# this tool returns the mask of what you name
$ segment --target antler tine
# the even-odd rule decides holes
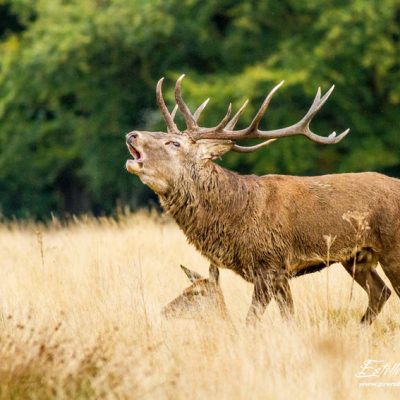
[[[163,76],[158,82],[156,88],[156,95],[157,103],[162,113],[164,119],[166,123],[168,132],[173,133],[180,133],[175,123],[174,122],[174,117],[172,117],[168,110],[162,95],[162,85],[164,78]]]
[[[234,151],[240,153],[250,153],[255,151],[263,147],[270,145],[271,143],[276,141],[278,139],[270,139],[268,140],[263,142],[259,144],[252,146],[244,146],[236,145],[236,144],[232,147],[232,151]]]
[[[225,127],[228,122],[231,115],[232,109],[232,105],[230,102],[227,111],[227,112],[221,121],[214,129],[217,132],[221,130]]]
[[[307,132],[302,134],[311,140],[317,143],[322,144],[335,144],[339,142],[349,133],[350,129],[350,128],[347,129],[338,135],[334,130],[328,137],[323,137],[318,135],[314,133],[308,128],[307,127]],[[291,136],[289,135],[284,135],[287,136]]]
[[[192,132],[194,139],[198,139],[203,138],[204,134],[207,138],[212,138],[217,137],[214,135],[218,135],[219,132],[224,132],[224,128],[225,128],[228,122],[232,112],[232,105],[230,102],[226,113],[222,120],[215,127],[211,128],[205,128],[197,127],[197,129]]]
[[[181,82],[185,76],[184,74],[180,76],[176,82],[175,89],[175,94],[176,102],[180,111],[181,111],[184,117],[188,130],[196,130],[198,127],[196,122],[188,107],[184,101],[183,100],[181,93]]]
[[[303,118],[304,121],[311,121],[312,117],[320,110],[329,97],[333,91],[336,85],[332,85],[332,86],[326,94],[321,98],[321,90],[319,86],[317,92],[317,93],[313,102],[310,108],[306,114]]]
[[[259,123],[268,107],[271,100],[276,91],[283,85],[284,81],[283,79],[281,82],[272,89],[265,99],[256,115],[250,125],[247,129],[246,131],[249,133],[254,132],[252,131],[257,131]]]
[[[336,85],[332,85],[325,95],[321,99],[321,90],[319,86],[316,96],[309,110],[303,118],[298,124],[300,128],[302,134],[309,138],[309,139],[318,143],[325,144],[333,144],[337,143],[345,137],[351,129],[344,130],[341,134],[337,135],[335,131],[331,133],[328,137],[322,137],[312,132],[309,126],[313,118],[316,114],[322,107],[328,99],[332,93]]]
[[[176,115],[177,109],[178,111],[178,107],[179,106],[175,105],[173,110],[171,114],[172,121],[173,120],[174,120]]]
[[[198,120],[202,112],[207,105],[210,99],[211,98],[208,98],[198,107],[193,115],[193,117],[196,123],[197,123]]]
[[[228,123],[225,128],[225,129],[229,130],[233,130],[243,111],[246,107],[249,101],[248,99],[247,99],[240,108],[234,116]]]

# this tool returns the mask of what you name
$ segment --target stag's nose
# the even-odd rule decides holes
[[[131,131],[133,132],[129,132],[126,136],[126,141],[129,142],[133,141],[134,140],[139,137],[139,132],[135,131]]]

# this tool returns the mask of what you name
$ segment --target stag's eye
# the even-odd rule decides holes
[[[171,144],[176,147],[180,147],[181,145],[179,142],[175,141],[169,141],[164,144],[166,145],[171,145]]]

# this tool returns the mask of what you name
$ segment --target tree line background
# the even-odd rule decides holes
[[[192,108],[196,107],[208,97],[212,97],[200,123],[208,127],[222,119],[230,100],[237,109],[247,97],[251,101],[238,127],[248,124],[268,91],[284,78],[286,83],[275,96],[262,123],[264,130],[295,123],[307,110],[319,85],[325,92],[335,82],[336,89],[313,123],[313,130],[324,135],[351,127],[351,133],[338,145],[320,146],[301,137],[283,139],[260,151],[249,155],[227,154],[221,164],[243,173],[279,173],[303,175],[372,170],[400,177],[400,4],[398,0],[139,0],[0,0],[0,214],[7,218],[48,218],[52,212],[58,215],[88,212],[98,215],[112,213],[118,206],[129,205],[134,208],[155,202],[153,194],[137,179],[123,169],[128,156],[124,141],[125,133],[133,129],[163,130],[164,124],[155,102],[155,85],[160,76],[165,76],[164,91],[172,110],[174,81],[182,72],[187,74],[183,87],[185,99]]]

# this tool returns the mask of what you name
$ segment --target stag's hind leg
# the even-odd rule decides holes
[[[355,281],[367,292],[369,299],[368,307],[360,322],[369,324],[373,322],[392,293],[379,276],[372,265],[367,263],[356,264],[354,272],[353,269],[353,262],[349,261],[348,263],[344,263],[343,265],[348,273],[352,276],[354,276]]]
[[[383,254],[380,258],[379,261],[384,272],[387,277],[392,285],[397,295],[400,297],[400,246],[396,246],[395,248],[391,249],[391,251]]]

